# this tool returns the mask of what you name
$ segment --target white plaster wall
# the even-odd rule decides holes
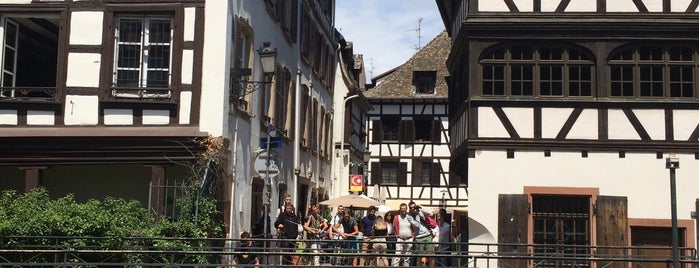
[[[542,111],[542,137],[546,139],[556,138],[556,137],[569,117],[573,110],[572,108],[543,108]]]
[[[2,0],[2,3],[5,4],[29,4],[33,1],[31,0]]]
[[[65,84],[69,87],[99,87],[99,75],[101,55],[97,53],[69,53],[68,58],[67,79]]]
[[[227,123],[223,116],[227,114],[226,107],[228,107],[228,93],[227,89],[228,77],[228,67],[227,63],[230,43],[227,30],[231,21],[228,10],[228,5],[229,1],[211,0],[206,0],[204,43],[204,51],[202,71],[202,85],[200,105],[200,129],[214,136],[223,136]]]
[[[699,110],[673,110],[673,122],[674,140],[688,140],[691,135],[699,122]]]
[[[535,1],[529,0],[513,0],[520,12],[533,12],[533,2]]]
[[[383,114],[398,114],[400,113],[399,106],[397,105],[383,105],[382,108]]]
[[[515,129],[521,138],[534,138],[534,115],[533,108],[503,108],[504,113],[506,114]]]
[[[490,137],[509,138],[510,136],[505,128],[502,124],[492,108],[490,107],[478,107],[478,137]]]
[[[489,1],[478,1],[478,11],[483,12],[487,12],[491,11],[496,12],[509,12],[509,9],[506,4],[504,0],[491,0]]]
[[[568,139],[598,139],[598,111],[594,109],[584,109],[578,118],[567,136]]]
[[[643,2],[649,11],[650,12],[662,12],[662,10],[663,0],[643,0]]]
[[[89,96],[67,95],[66,98],[64,110],[64,125],[96,125],[98,122],[98,117],[99,113],[98,109],[99,105],[99,101],[98,96]]]
[[[415,146],[408,144],[402,144],[404,145],[400,145],[400,155],[403,156],[411,156],[413,151],[413,147]]]
[[[595,1],[583,0],[571,0],[566,9],[566,12],[595,12],[597,9],[596,3]]]
[[[30,125],[54,125],[55,123],[55,113],[52,111],[38,111],[30,110],[28,111],[27,112],[27,124]]]
[[[184,41],[194,41],[195,32],[196,8],[190,7],[184,9]]]
[[[689,6],[692,1],[693,0],[672,0],[671,5],[671,11],[674,12],[684,12]]]
[[[182,70],[181,75],[183,84],[191,85],[192,84],[193,74],[193,67],[194,69],[193,63],[194,55],[193,50],[185,49],[184,51],[183,49],[182,60]]]
[[[91,11],[77,11],[71,13],[71,19],[70,44],[75,45],[99,45],[102,43],[103,21],[103,12]]]
[[[658,110],[640,109],[638,110],[633,110],[633,111],[643,126],[646,131],[653,140],[665,140],[665,114],[664,110]]]
[[[382,155],[387,156],[388,156],[390,151],[391,154],[389,155],[393,156],[399,156],[400,154],[400,146],[397,144],[385,144],[383,149],[382,151]]]
[[[641,154],[626,154],[626,158],[619,158],[617,153],[590,153],[588,158],[582,158],[579,152],[563,153],[554,151],[550,157],[544,157],[542,152],[515,152],[515,159],[507,159],[505,151],[483,151],[474,158],[469,158],[469,216],[487,227],[493,237],[497,237],[498,194],[523,194],[523,186],[560,187],[586,187],[599,188],[600,195],[621,196],[628,197],[629,218],[649,218],[670,219],[669,175],[664,159],[656,159],[655,153]],[[690,212],[694,210],[695,199],[699,196],[699,181],[693,178],[699,171],[699,163],[692,154],[679,154],[681,168],[677,170],[677,202],[679,219],[690,219]],[[479,241],[483,242],[497,242],[495,241]]]
[[[435,145],[434,148],[434,157],[449,157],[451,156],[451,152],[448,145]]]
[[[180,93],[179,110],[179,124],[189,124],[190,122],[191,111],[192,99],[192,92],[190,91],[184,91]]]
[[[0,110],[0,125],[17,125],[18,121],[17,111],[15,110]]]
[[[142,124],[147,125],[160,125],[169,124],[169,115],[170,117],[169,111],[165,110],[143,110]]]
[[[609,120],[608,129],[608,133],[609,139],[621,139],[640,140],[640,137],[622,110],[618,109],[610,109],[608,112],[608,122]]]
[[[635,4],[634,5],[633,0],[615,0],[613,1],[607,1],[607,11],[610,12],[637,12],[639,11]]]
[[[129,109],[104,109],[104,125],[133,125],[133,110]]]

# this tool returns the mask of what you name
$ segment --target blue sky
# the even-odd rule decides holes
[[[373,77],[400,65],[406,62],[416,51],[418,44],[418,34],[414,29],[418,28],[418,19],[423,18],[420,25],[421,31],[420,46],[424,46],[445,28],[443,24],[434,0],[336,0],[336,27],[348,41],[354,42],[354,54],[363,54],[367,71],[367,83]]]

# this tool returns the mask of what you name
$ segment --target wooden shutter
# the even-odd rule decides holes
[[[528,196],[523,194],[501,194],[499,197],[498,209],[499,207],[498,220],[498,243],[515,244],[523,244],[521,245],[516,245],[498,246],[498,252],[502,255],[524,255],[528,253],[528,249],[526,245],[528,241],[529,203],[528,202]],[[527,259],[501,259],[499,262],[499,267],[527,267]]]
[[[354,131],[354,127],[351,120],[351,113],[347,110],[351,110],[352,109],[344,108],[346,109],[345,113],[345,117],[343,122],[345,125],[344,134],[343,132],[344,137],[342,141],[343,143],[348,142],[350,141],[350,137],[352,132]]]
[[[372,143],[379,143],[383,141],[383,135],[384,137],[382,122],[379,120],[374,120],[372,126]]]
[[[603,248],[606,246],[615,246],[622,247],[629,246],[629,240],[627,236],[628,224],[628,202],[627,197],[613,196],[598,196],[596,204],[596,213],[595,218],[596,226],[596,235],[597,245],[602,247],[597,249],[597,253],[602,256],[609,255],[624,255],[624,249]],[[603,262],[604,267],[617,268],[627,267],[626,263],[618,261],[611,263]]]
[[[414,143],[415,141],[415,132],[414,121],[410,120],[411,121],[405,120],[401,120],[399,126],[399,141],[403,143]]]
[[[371,185],[379,185],[382,183],[381,180],[381,175],[382,177],[381,171],[381,167],[380,162],[372,162],[371,165],[371,176],[370,174],[371,181]]]
[[[423,178],[422,175],[422,166],[423,162],[422,161],[414,160],[412,163],[412,178],[411,185],[422,185],[425,181],[428,178]]]
[[[433,186],[440,186],[440,180],[442,168],[440,162],[435,162],[437,163],[432,162],[434,163],[431,163],[431,173],[430,184]]]
[[[434,120],[432,123],[432,134],[431,132],[432,141],[433,143],[437,143],[437,144],[441,143],[441,136],[442,128],[441,121],[437,120]]]
[[[398,176],[396,181],[397,181],[398,186],[406,186],[407,184],[407,163],[403,162],[399,162],[398,169]]]

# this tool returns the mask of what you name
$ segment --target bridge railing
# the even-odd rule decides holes
[[[407,256],[395,250],[395,246],[401,247],[400,242],[359,240],[348,241],[334,240],[313,240],[249,239],[251,246],[243,248],[239,239],[156,238],[146,237],[112,238],[88,237],[0,237],[0,267],[215,267],[238,267],[233,260],[241,260],[245,256],[257,256],[260,267],[332,266],[339,267],[362,266],[383,266],[382,258],[386,258],[390,265],[396,258]],[[596,246],[466,243],[445,243],[452,250],[436,250],[428,253],[409,250],[409,266],[432,265],[450,267],[556,267],[670,267],[672,254],[669,247],[631,246],[608,247]],[[695,248],[680,248],[681,267],[699,267]],[[371,248],[385,244],[388,248],[385,253],[361,252],[362,243]],[[318,249],[311,248],[311,244],[318,244]],[[437,243],[424,243],[436,247]],[[422,263],[424,256],[427,262]]]

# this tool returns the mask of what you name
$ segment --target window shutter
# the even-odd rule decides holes
[[[414,143],[415,141],[415,122],[412,120],[408,121],[406,121],[406,137],[406,142],[409,143]]]
[[[498,235],[497,242],[501,244],[522,244],[522,246],[513,245],[505,246],[499,246],[497,250],[505,255],[520,254],[527,254],[528,235],[529,209],[528,196],[523,194],[501,194],[499,197],[498,209],[499,207],[498,220]],[[498,262],[503,267],[527,267],[528,259],[503,259]]]
[[[423,183],[425,178],[422,178],[422,163],[424,162],[415,160],[412,163],[411,184],[415,186],[424,184]]]
[[[432,132],[431,134],[432,138],[432,142],[437,144],[441,143],[442,122],[438,120],[434,120],[432,126]]]
[[[381,183],[381,175],[382,177],[381,171],[381,167],[380,162],[372,162],[371,165],[371,185],[380,185]]]
[[[351,109],[349,109],[345,108],[345,115],[343,119],[343,123],[345,124],[345,128],[344,130],[342,143],[351,141],[350,140],[351,134],[354,129],[351,120],[351,112],[350,114]]]
[[[613,254],[620,255],[624,255],[624,249],[618,248],[605,248],[605,246],[630,246],[626,233],[628,229],[628,204],[627,197],[611,196],[598,196],[596,203],[596,225],[597,245],[602,247],[597,249],[597,253],[601,255]],[[626,267],[627,263],[617,262],[606,267],[619,268]]]
[[[374,122],[373,120],[372,137],[372,143],[379,143],[383,141],[383,131],[382,122],[379,120],[375,120]]]
[[[415,140],[414,121],[402,120],[401,120],[399,124],[399,141],[403,143],[413,143]]]
[[[398,176],[396,180],[398,186],[407,186],[407,163],[403,162],[401,162],[399,163],[398,172]]]
[[[440,186],[440,177],[442,169],[441,167],[441,163],[437,162],[438,163],[431,163],[431,178],[430,182],[432,186]]]

